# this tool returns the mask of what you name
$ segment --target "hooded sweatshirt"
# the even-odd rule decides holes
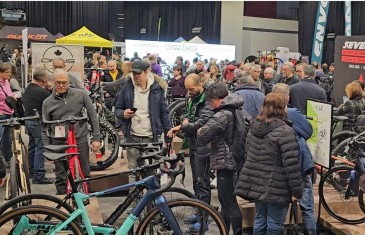
[[[149,95],[151,86],[154,82],[154,78],[153,74],[149,72],[147,75],[147,87],[143,90],[138,84],[137,86],[132,78],[132,80],[134,87],[134,95],[135,97],[133,107],[137,109],[135,115],[131,120],[131,128],[130,132],[132,135],[144,137],[152,137],[153,136],[150,116],[149,111]]]

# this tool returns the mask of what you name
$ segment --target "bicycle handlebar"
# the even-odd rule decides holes
[[[128,147],[141,148],[145,147],[146,148],[153,148],[158,145],[161,146],[163,145],[163,142],[159,141],[161,142],[144,143],[132,143],[120,142],[119,146],[120,145],[122,147]]]
[[[180,164],[178,169],[166,169],[164,163],[170,161],[165,159],[166,160],[161,160],[164,161],[160,163],[160,171],[169,175],[170,177],[170,181],[162,187],[155,192],[159,193],[163,192],[169,188],[173,185],[176,179],[176,176],[183,173],[185,169],[185,166],[183,162]],[[176,163],[182,159],[176,158],[178,159],[174,159],[171,161],[176,161]]]
[[[44,123],[42,124],[57,124],[69,122],[69,123],[73,122],[77,122],[86,120],[88,119],[87,115],[86,117],[79,117],[71,116],[65,119],[62,119],[58,120],[48,121],[43,118],[42,122]]]
[[[13,124],[20,124],[19,121],[33,120],[41,118],[40,117],[40,116],[37,110],[35,109],[33,110],[35,115],[34,116],[26,117],[11,117],[8,119],[0,120],[0,124],[3,124],[5,126]]]

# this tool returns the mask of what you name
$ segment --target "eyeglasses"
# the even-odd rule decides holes
[[[56,69],[62,69],[66,67],[64,66],[53,66],[55,70]]]
[[[55,81],[56,86],[67,86],[68,85],[68,81]]]

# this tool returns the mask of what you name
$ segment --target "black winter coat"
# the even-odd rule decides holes
[[[101,78],[101,81],[104,82],[112,82],[114,81],[108,70],[104,70],[104,74]],[[121,70],[117,69],[118,70],[118,74],[117,75],[116,80],[120,79],[123,75],[123,72]]]
[[[234,131],[234,113],[228,109],[234,109],[241,108],[243,104],[243,98],[238,95],[230,95],[224,98],[220,106],[214,111],[216,112],[212,118],[198,131],[198,155],[200,151],[200,147],[206,146],[211,142],[210,170],[237,170],[237,165],[232,155],[232,152],[228,143],[230,143],[233,137]]]
[[[302,179],[298,157],[298,146],[294,130],[281,119],[275,119],[269,123],[265,123],[255,120],[248,134],[246,144],[246,160],[240,174],[236,189],[235,194],[245,199],[262,202],[277,203],[285,204],[290,202],[292,194],[297,198],[301,198],[302,192]]]

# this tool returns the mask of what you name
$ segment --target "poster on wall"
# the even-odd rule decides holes
[[[32,43],[32,72],[36,68],[41,67],[47,69],[52,75],[53,71],[53,65],[52,61],[56,58],[63,58],[65,61],[65,70],[77,78],[79,78],[83,83],[84,73],[84,47],[79,45],[62,45],[50,43]]]
[[[170,42],[152,41],[130,40],[125,40],[126,44],[126,57],[133,58],[134,52],[138,52],[139,57],[143,58],[142,57],[148,53],[154,54],[158,54],[168,65],[174,64],[177,56],[182,56],[184,60],[189,60],[192,65],[192,60],[196,57],[201,60],[213,58],[217,59],[217,64],[221,60],[227,59],[230,61],[235,59],[235,46],[229,45],[207,44],[184,43]]]
[[[311,137],[307,141],[308,146],[316,164],[318,164],[328,169],[330,165],[331,143],[332,115],[332,104],[327,102],[309,99],[307,101],[307,115],[311,124],[313,129],[313,133]]]
[[[335,40],[335,60],[334,85],[332,95],[332,100],[335,106],[337,107],[342,104],[344,99],[345,93],[345,88],[347,84],[355,80],[359,80],[364,81],[365,71],[365,36],[337,36]]]

